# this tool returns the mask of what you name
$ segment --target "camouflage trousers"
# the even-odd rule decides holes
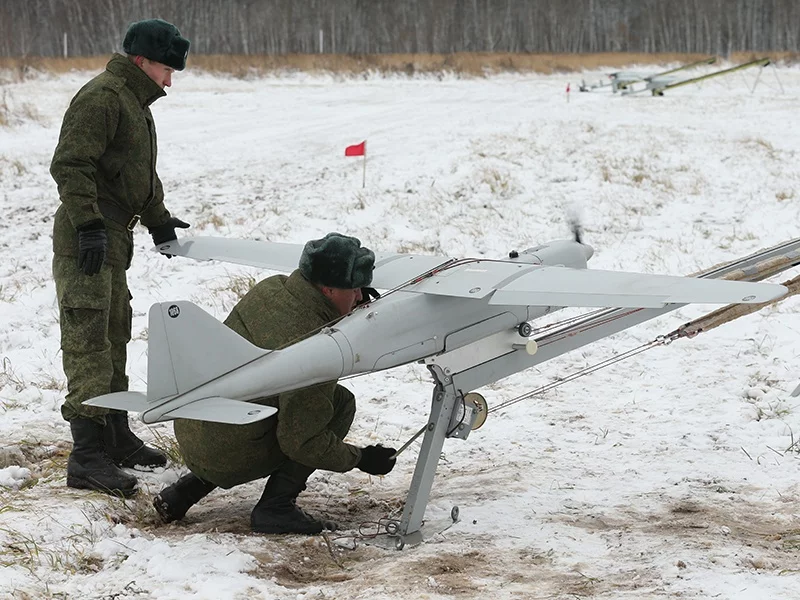
[[[131,300],[124,266],[105,263],[98,274],[87,276],[78,268],[76,256],[55,255],[53,259],[53,271],[59,308],[63,368],[67,379],[67,395],[61,410],[63,418],[68,421],[76,417],[90,418],[103,423],[110,409],[82,405],[83,401],[100,395],[129,389],[126,375],[127,345],[131,338]]]
[[[247,425],[232,425],[180,419],[174,422],[175,434],[187,467],[197,476],[224,489],[266,477],[279,469],[287,473],[307,478],[315,469],[292,461],[281,451],[276,432],[278,415]],[[347,435],[354,419],[356,408],[355,396],[346,387],[336,384],[332,399],[334,412],[327,428],[342,440]],[[205,445],[218,449],[212,453],[205,452]],[[228,440],[224,450],[218,446],[222,440]]]

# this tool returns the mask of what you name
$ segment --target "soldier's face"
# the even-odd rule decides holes
[[[322,286],[322,292],[334,305],[342,316],[348,314],[362,298],[361,288],[349,289],[345,289]]]
[[[171,79],[174,69],[164,64],[150,60],[142,56],[136,56],[136,63],[151,79],[163,89],[166,87],[171,87]]]

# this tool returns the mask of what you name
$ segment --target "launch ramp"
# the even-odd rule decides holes
[[[402,515],[399,521],[392,521],[387,528],[390,543],[400,550],[407,544],[417,544],[441,531],[442,527],[424,523],[423,520],[445,438],[452,437],[467,439],[471,419],[465,399],[467,393],[534,366],[555,357],[679,308],[686,304],[675,303],[658,308],[616,308],[596,311],[564,327],[533,338],[533,344],[516,344],[503,354],[465,364],[462,352],[456,361],[449,352],[425,360],[435,382],[431,410],[427,425],[420,431],[424,437]],[[696,276],[702,279],[723,279],[745,281],[759,281],[800,264],[800,237],[722,266],[709,269]],[[453,522],[458,521],[459,507],[452,507],[451,518]],[[476,349],[473,355],[485,357],[487,353]],[[491,343],[491,339],[487,338],[478,343]]]

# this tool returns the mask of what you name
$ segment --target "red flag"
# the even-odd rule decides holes
[[[366,141],[364,141],[359,144],[348,146],[345,149],[345,156],[364,156],[366,153]]]
[[[566,87],[566,93],[569,93],[570,91],[570,83],[568,83]]]

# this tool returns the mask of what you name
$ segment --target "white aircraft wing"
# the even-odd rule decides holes
[[[186,404],[163,415],[160,420],[167,420],[179,418],[197,420],[209,421],[241,425],[252,423],[270,417],[279,411],[274,407],[262,405],[220,397],[210,397],[201,400]]]
[[[648,75],[640,72],[628,71],[619,71],[621,72],[616,72],[609,75],[612,80],[619,82],[632,83],[642,81],[648,78]]]
[[[158,246],[156,250],[163,253],[186,257],[200,261],[216,260],[289,273],[297,268],[304,244],[296,244],[213,237],[185,237]],[[447,257],[388,253],[377,252],[375,269],[372,286],[379,289],[391,289],[405,283],[414,278],[451,260]]]
[[[405,287],[403,291],[458,297],[484,298],[493,293],[489,304],[502,305],[658,308],[670,303],[760,303],[782,296],[788,290],[779,285],[624,272],[538,266],[528,263],[503,260],[476,260],[461,262]],[[296,269],[304,245],[211,237],[188,237],[161,245],[158,251],[203,261],[216,260],[286,272]],[[411,281],[422,274],[443,266],[452,260],[446,257],[385,253],[376,253],[376,265],[372,286],[381,289],[391,289]]]
[[[279,412],[274,407],[219,397],[208,397],[179,407],[163,415],[158,421],[162,421],[179,418],[210,421],[241,425],[252,423],[269,417]],[[136,392],[117,392],[86,400],[83,404],[143,413],[153,406],[148,403],[146,394]]]
[[[186,257],[201,261],[216,260],[284,272],[290,272],[297,268],[303,245],[262,241],[213,237],[184,237],[158,246],[156,250],[163,253]]]
[[[759,303],[769,301],[787,294],[787,288],[781,285],[635,273],[559,267],[537,267],[504,285],[499,286],[488,303],[495,305],[537,305],[560,306],[658,308],[670,303]]]
[[[676,82],[680,80],[680,77],[670,76],[662,76],[659,75],[651,77],[645,78],[645,81],[653,87],[669,85]]]
[[[138,392],[122,391],[124,392],[116,392],[93,398],[82,402],[83,404],[133,412],[143,412],[149,408],[146,394]]]
[[[484,298],[490,295],[489,305],[659,308],[670,303],[760,303],[782,296],[788,291],[781,285],[705,279],[686,277],[559,267],[547,267],[507,261],[475,261],[448,268],[405,289],[406,291],[456,297]]]

